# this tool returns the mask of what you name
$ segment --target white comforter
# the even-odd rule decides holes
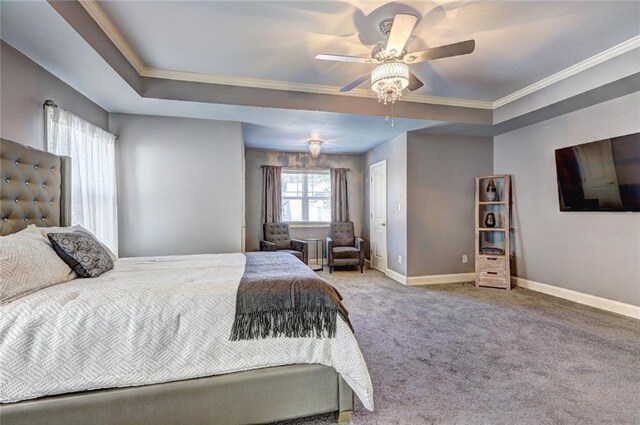
[[[234,318],[237,287],[244,270],[245,256],[241,254],[221,254],[121,259],[116,262],[114,270],[94,279],[77,279],[45,289],[0,307],[0,402],[7,403],[49,395],[103,388],[133,386],[188,379],[251,369],[299,363],[316,363],[334,367],[352,388],[367,409],[373,410],[372,386],[367,368],[354,336],[345,323],[339,319],[336,338],[273,338],[244,341],[229,341]]]

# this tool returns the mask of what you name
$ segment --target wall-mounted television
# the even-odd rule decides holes
[[[558,149],[555,152],[560,211],[625,211],[640,212],[640,132],[629,135]]]

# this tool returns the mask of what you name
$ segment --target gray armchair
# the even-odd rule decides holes
[[[353,222],[332,222],[330,225],[330,236],[326,238],[327,258],[330,273],[332,273],[334,266],[360,266],[361,274],[363,271],[365,255],[364,248],[364,240],[354,236],[354,227]]]
[[[273,251],[286,252],[292,254],[301,260],[303,263],[308,264],[308,246],[307,242],[290,238],[289,229],[289,225],[285,223],[263,223],[263,232],[264,240],[260,240],[260,251]]]

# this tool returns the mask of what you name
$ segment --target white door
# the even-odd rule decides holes
[[[370,238],[371,244],[370,256],[372,268],[376,269],[384,273],[387,271],[387,232],[386,228],[387,222],[387,174],[386,161],[384,161],[370,166]]]

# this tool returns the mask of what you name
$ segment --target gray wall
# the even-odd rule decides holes
[[[241,250],[243,170],[243,144],[241,124],[234,122],[119,114],[110,114],[110,132],[119,135],[117,155],[118,164],[119,250],[122,257],[206,253],[237,252]]]
[[[45,134],[45,123],[43,111],[43,102],[47,99],[53,100],[61,107],[104,129],[108,129],[108,113],[90,100],[3,41],[0,44],[0,136],[4,138],[40,149],[45,149],[46,145]]]
[[[262,238],[262,212],[261,208],[262,194],[262,170],[259,165],[278,165],[286,167],[317,168],[350,168],[352,172],[348,174],[350,218],[353,222],[356,235],[360,237],[362,229],[363,205],[363,180],[362,155],[334,155],[322,154],[315,160],[307,153],[280,152],[251,149],[245,149],[246,193],[246,251],[259,250],[259,242]],[[298,227],[289,229],[293,238],[327,237],[328,233],[328,225],[316,227]],[[310,254],[315,255],[315,250]]]
[[[474,272],[474,184],[476,176],[493,174],[493,138],[482,138],[432,135],[417,131],[407,133],[407,255],[408,276],[418,276]],[[467,254],[469,262],[462,264],[462,254]]]
[[[505,134],[494,137],[494,169],[496,173],[505,173],[513,175],[513,206],[515,234],[515,264],[511,271],[523,278],[640,306],[640,214],[596,212],[559,212],[554,149],[632,133],[640,131],[640,93],[635,93]]]
[[[405,276],[407,275],[407,227],[406,204],[407,194],[406,190],[407,176],[407,134],[404,133],[369,151],[363,159],[364,163],[364,209],[363,234],[367,243],[367,257],[369,257],[369,225],[370,211],[369,188],[369,167],[385,159],[387,163],[387,267],[392,270]],[[402,264],[398,260],[398,255],[402,256]],[[401,204],[401,211],[397,208]]]

